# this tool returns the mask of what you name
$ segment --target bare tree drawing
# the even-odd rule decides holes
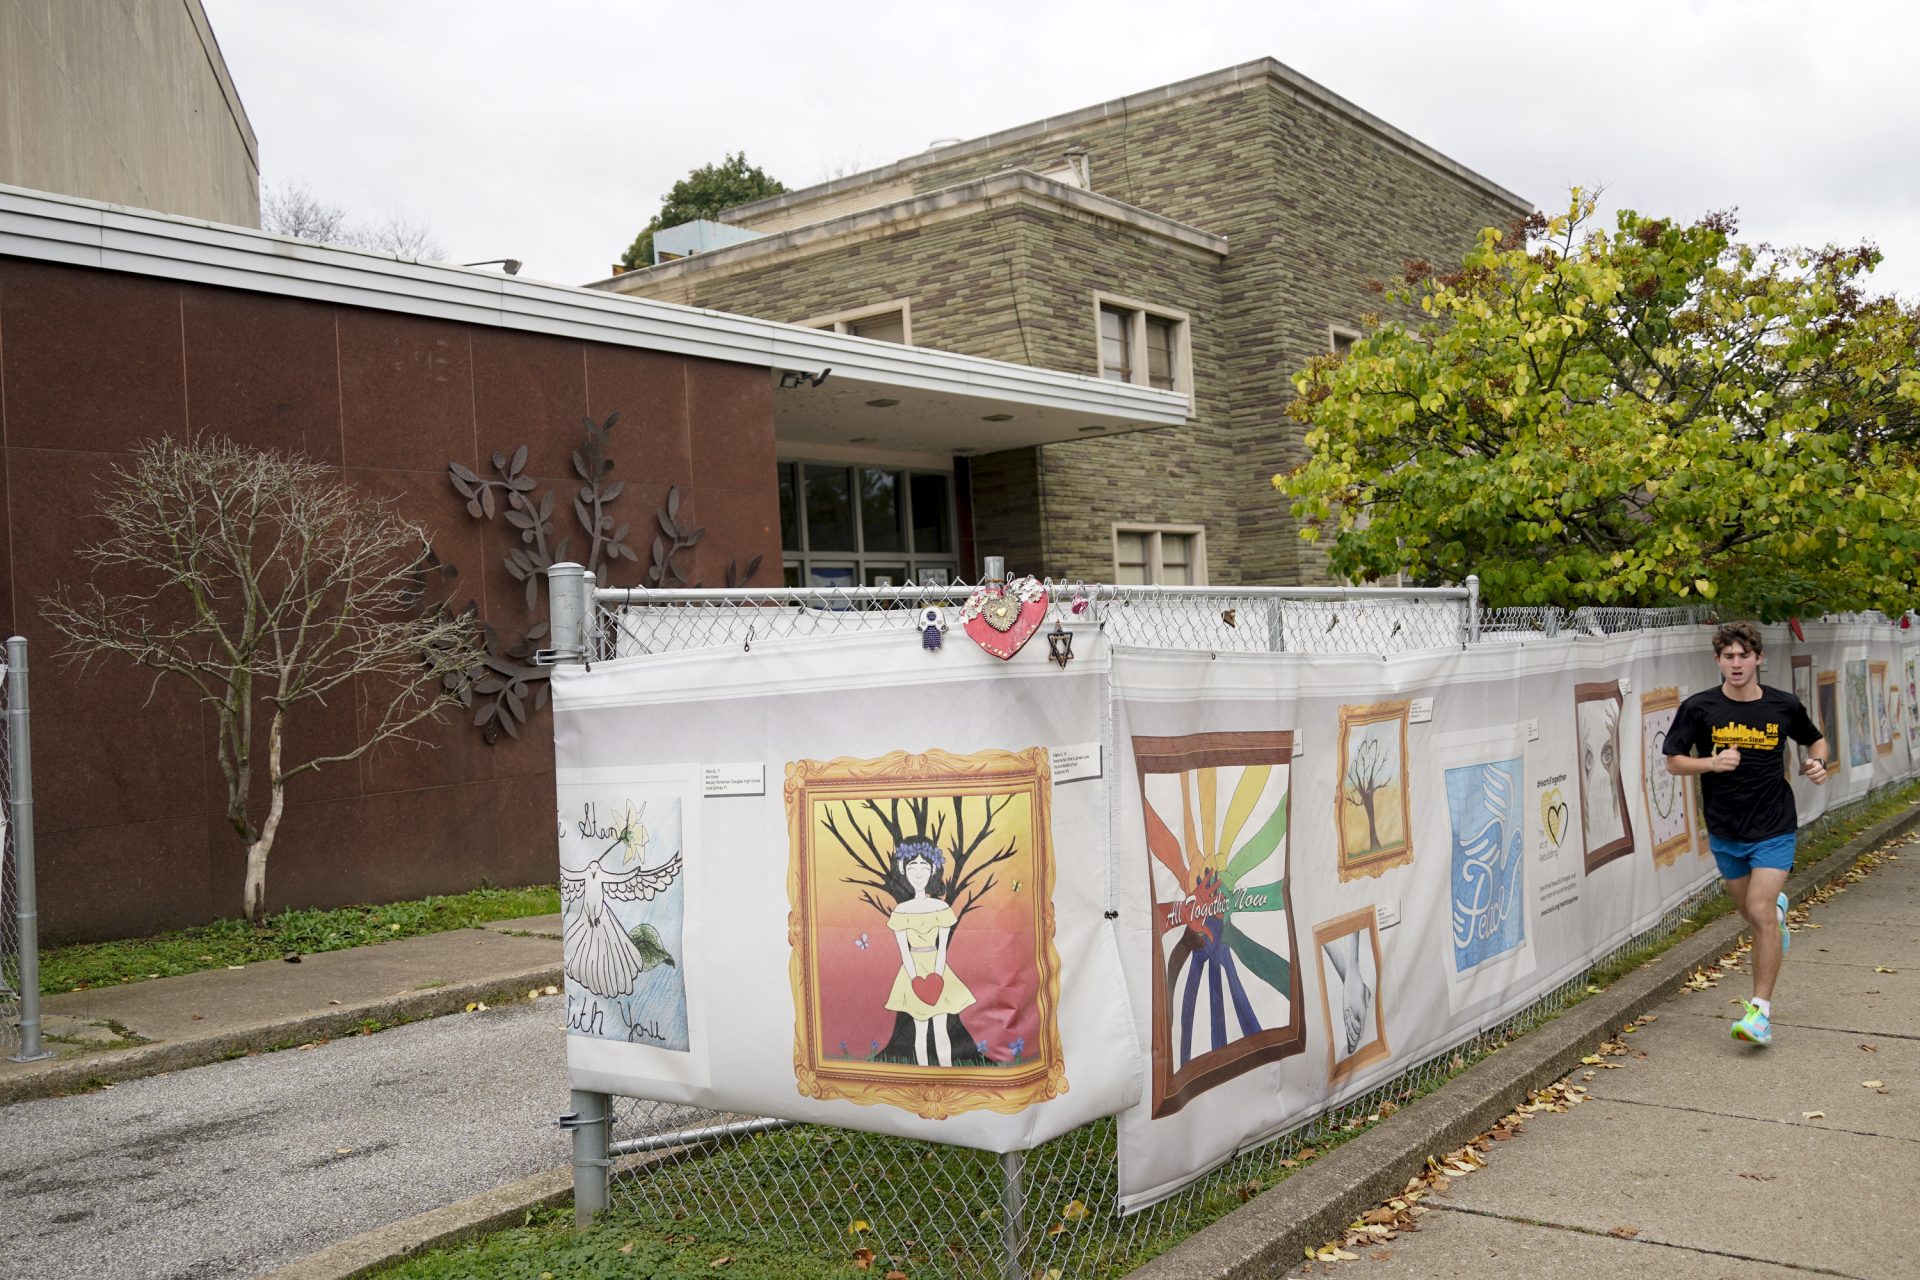
[[[823,820],[826,830],[856,864],[859,873],[841,877],[842,882],[860,887],[860,899],[886,919],[898,903],[915,895],[895,866],[891,852],[909,838],[925,838],[946,851],[947,863],[941,878],[946,899],[954,908],[956,933],[970,911],[1000,883],[993,868],[1017,856],[1020,847],[1017,836],[997,837],[996,825],[1014,796],[986,796],[984,821],[969,832],[962,795],[943,797],[843,800],[828,808]],[[896,1013],[894,1035],[879,1056],[888,1061],[914,1062],[912,1018],[904,1012]],[[949,1014],[949,1031],[954,1048],[953,1062],[987,1063],[958,1014]],[[888,840],[878,842],[860,817],[864,814],[884,831]]]
[[[1346,775],[1344,795],[1346,802],[1363,809],[1368,825],[1368,852],[1383,847],[1377,829],[1376,808],[1376,794],[1395,779],[1395,767],[1389,758],[1386,742],[1376,735],[1366,734],[1353,752]]]

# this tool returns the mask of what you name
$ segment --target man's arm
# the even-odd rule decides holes
[[[1724,772],[1730,772],[1738,767],[1740,758],[1738,748],[1728,747],[1713,755],[1705,757],[1698,757],[1690,755],[1670,755],[1666,757],[1667,770],[1673,775],[1682,776]]]

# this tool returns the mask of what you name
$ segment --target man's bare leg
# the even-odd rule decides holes
[[[1754,998],[1770,1002],[1782,962],[1782,952],[1776,903],[1790,873],[1785,869],[1755,868],[1742,880],[1728,882],[1728,890],[1752,929],[1752,954]]]

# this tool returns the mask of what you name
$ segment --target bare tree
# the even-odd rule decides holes
[[[446,260],[448,252],[426,224],[408,215],[391,212],[377,222],[358,221],[344,206],[317,195],[302,181],[263,185],[261,200],[261,222],[263,230],[300,239],[382,251],[401,257],[429,260]]]
[[[1377,830],[1375,794],[1393,779],[1385,741],[1374,735],[1366,735],[1354,751],[1345,780],[1347,802],[1363,809],[1368,825],[1368,849],[1378,849],[1381,845]]]
[[[314,194],[303,181],[279,184],[263,184],[260,203],[262,230],[305,240],[352,245],[349,216],[345,207],[325,200]]]
[[[217,718],[219,762],[228,784],[226,818],[246,848],[243,911],[256,921],[263,910],[266,865],[284,812],[286,783],[301,774],[357,759],[380,742],[413,737],[412,729],[456,703],[486,658],[476,622],[469,616],[452,616],[429,592],[433,579],[447,573],[433,557],[425,530],[312,459],[257,450],[223,440],[158,440],[139,447],[130,463],[115,467],[102,495],[109,536],[77,552],[81,559],[128,586],[111,591],[63,587],[43,602],[49,623],[67,639],[66,656],[85,664],[106,653],[129,658],[153,672],[154,686],[169,678],[189,682]],[[294,761],[286,759],[288,724],[337,696],[356,700],[358,745]],[[266,813],[254,818],[256,711],[265,721]]]
[[[361,247],[377,249],[405,258],[441,261],[448,257],[447,251],[424,223],[407,215],[390,213],[378,223],[358,228],[353,243]]]

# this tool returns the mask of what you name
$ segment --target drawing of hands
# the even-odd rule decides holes
[[[1345,1043],[1344,1054],[1351,1055],[1362,1043],[1367,1015],[1370,1011],[1373,989],[1363,980],[1359,960],[1360,934],[1356,931],[1334,941],[1326,947],[1329,959],[1341,981],[1341,1011]]]

